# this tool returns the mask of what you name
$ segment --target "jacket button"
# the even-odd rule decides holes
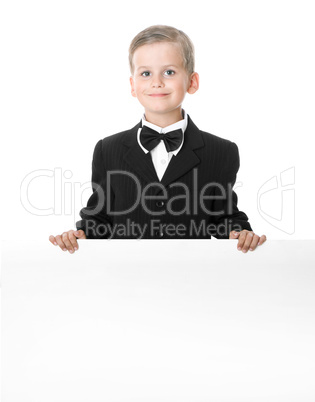
[[[156,206],[160,208],[164,206],[165,203],[162,201],[160,200],[156,202]]]

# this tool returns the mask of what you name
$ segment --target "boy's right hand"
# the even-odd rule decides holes
[[[77,239],[86,239],[85,231],[81,230],[76,231],[72,230],[68,230],[70,231],[65,232],[60,235],[55,236],[55,238],[52,234],[49,238],[49,241],[54,245],[59,245],[59,246],[63,251],[67,251],[67,250],[71,253],[75,253],[73,252],[79,249]]]

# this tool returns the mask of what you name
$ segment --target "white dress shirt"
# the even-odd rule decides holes
[[[183,114],[184,118],[181,120],[175,123],[163,128],[151,123],[146,121],[145,114],[143,114],[142,121],[142,126],[145,125],[160,133],[162,135],[174,130],[182,128],[183,134],[183,139],[181,145],[175,151],[167,152],[164,142],[165,141],[161,141],[155,148],[150,151],[151,153],[152,161],[160,182],[172,157],[177,155],[181,148],[183,144],[184,140],[184,135],[187,125],[187,115],[184,109],[182,109]],[[145,153],[150,152],[145,148],[143,147],[140,141],[140,133],[142,128],[139,128],[137,135],[138,144]]]

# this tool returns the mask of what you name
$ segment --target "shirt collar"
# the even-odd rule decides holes
[[[142,119],[142,128],[144,124],[145,125],[162,134],[166,134],[168,132],[181,128],[183,132],[183,139],[181,144],[177,150],[170,152],[174,155],[178,155],[177,154],[180,150],[183,144],[184,140],[184,134],[187,127],[188,121],[187,114],[184,109],[182,109],[182,113],[184,117],[183,119],[168,126],[163,128],[156,125],[147,121],[145,117],[145,114],[143,114]],[[140,142],[139,137],[141,129],[139,129],[138,132],[138,140],[139,144],[146,154],[148,151],[144,148]]]

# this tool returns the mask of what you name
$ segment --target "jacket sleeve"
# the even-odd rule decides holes
[[[110,237],[110,228],[112,225],[112,219],[106,212],[107,196],[112,197],[111,201],[113,204],[113,195],[111,191],[107,195],[106,176],[106,172],[104,164],[102,149],[102,140],[99,140],[94,149],[92,164],[92,188],[93,192],[88,201],[87,206],[80,210],[81,221],[76,222],[77,231],[81,229],[85,232],[87,239],[104,239]]]
[[[220,194],[215,202],[214,210],[219,212],[215,215],[213,220],[217,228],[214,237],[221,239],[229,239],[229,233],[233,230],[240,231],[245,229],[251,231],[252,229],[246,214],[237,208],[238,199],[237,195],[233,189],[236,181],[236,177],[240,166],[239,152],[236,144],[230,141],[227,153],[227,159],[223,169],[223,185],[220,190]]]

